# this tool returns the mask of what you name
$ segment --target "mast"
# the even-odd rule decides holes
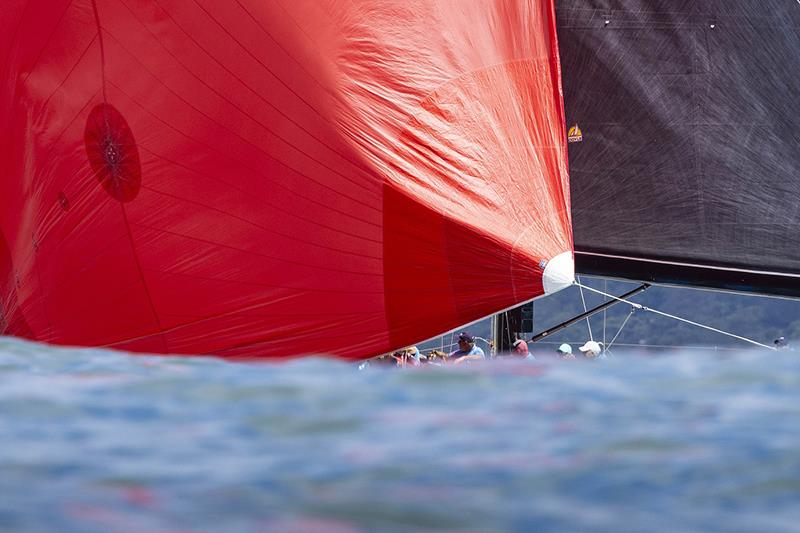
[[[533,302],[529,302],[494,316],[493,323],[493,332],[495,348],[497,354],[507,353],[511,351],[515,340],[523,338],[524,334],[532,332],[533,326]]]

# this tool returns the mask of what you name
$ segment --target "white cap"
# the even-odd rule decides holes
[[[562,353],[565,354],[572,354],[572,348],[568,343],[564,343],[559,346],[557,351]]]
[[[578,349],[582,352],[588,352],[590,351],[596,354],[600,354],[603,350],[599,342],[593,341],[588,341]]]
[[[543,287],[545,294],[550,294],[556,292],[573,284],[574,280],[574,263],[572,251],[568,251],[559,254],[549,260],[545,265],[542,277]]]

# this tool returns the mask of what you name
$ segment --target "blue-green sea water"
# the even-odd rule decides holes
[[[717,355],[711,352],[618,355],[602,362],[558,361],[541,357],[536,362],[492,362],[468,368],[358,369],[354,364],[313,357],[281,364],[232,363],[210,358],[145,357],[94,349],[64,349],[0,337],[0,531],[141,532],[576,531],[800,531],[800,353],[757,351]]]

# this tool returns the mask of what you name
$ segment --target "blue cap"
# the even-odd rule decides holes
[[[468,343],[473,343],[474,339],[472,335],[471,335],[467,332],[462,332],[459,336],[459,341],[464,341]]]

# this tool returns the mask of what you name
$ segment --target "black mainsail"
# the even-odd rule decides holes
[[[796,0],[598,0],[556,0],[567,123],[570,134],[569,155],[577,271],[586,274],[800,297],[800,2]]]

